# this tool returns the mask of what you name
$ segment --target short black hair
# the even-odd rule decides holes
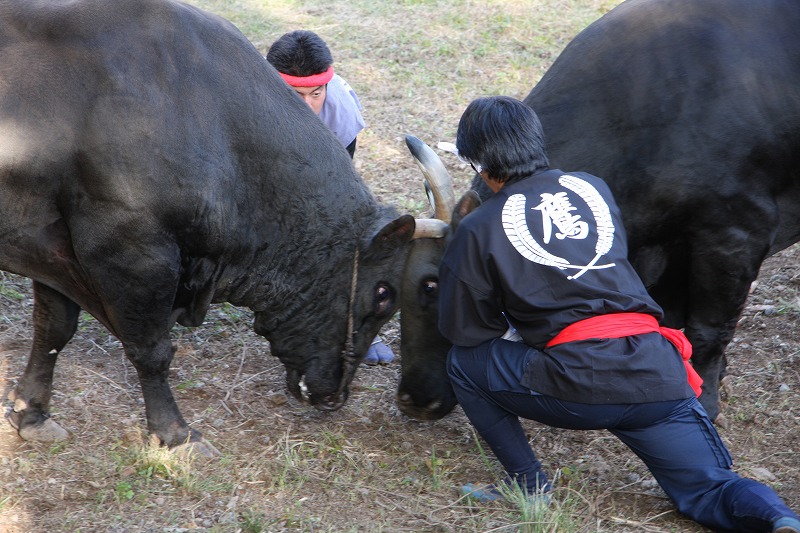
[[[327,71],[333,65],[333,57],[326,43],[316,33],[306,30],[296,30],[285,34],[272,44],[267,54],[266,58],[279,72],[293,76],[304,77],[310,76]]]
[[[456,144],[460,156],[480,166],[494,180],[501,183],[515,181],[547,169],[549,164],[545,149],[544,135],[540,121],[533,109],[517,99],[505,96],[481,97],[470,103],[462,115],[458,127]]]

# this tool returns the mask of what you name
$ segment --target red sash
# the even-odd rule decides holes
[[[673,343],[681,355],[687,372],[688,382],[698,397],[701,393],[702,378],[698,375],[689,361],[692,354],[692,346],[682,331],[675,329],[659,326],[656,318],[651,315],[639,313],[617,313],[594,316],[571,324],[564,329],[547,343],[547,348],[563,343],[594,338],[598,339],[617,338],[647,333],[657,332]]]

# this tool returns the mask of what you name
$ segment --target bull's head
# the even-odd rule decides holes
[[[270,340],[272,354],[280,359],[287,371],[287,387],[294,396],[324,411],[332,411],[341,407],[347,399],[349,386],[360,363],[381,326],[391,318],[398,308],[400,280],[405,259],[416,225],[413,216],[403,215],[393,219],[393,209],[381,206],[381,214],[359,233],[364,235],[355,247],[348,250],[317,250],[317,264],[309,267],[315,269],[315,277],[303,274],[297,275],[297,279],[305,279],[305,286],[294,292],[287,292],[282,306],[290,308],[289,314],[278,315],[267,312],[256,312],[254,330]]]
[[[438,331],[439,302],[438,297],[438,269],[444,250],[460,220],[480,204],[480,199],[475,192],[469,191],[456,203],[451,179],[440,159],[427,145],[415,137],[407,135],[406,142],[425,177],[425,187],[435,211],[435,218],[441,222],[438,230],[414,241],[411,246],[403,275],[401,295],[401,380],[398,388],[397,403],[401,411],[411,417],[423,420],[439,419],[451,412],[457,403],[446,372],[446,358],[451,345]]]
[[[363,358],[382,325],[394,315],[400,304],[403,271],[409,251],[416,243],[439,242],[449,229],[448,223],[438,218],[416,220],[409,215],[397,216],[392,208],[380,206],[377,213],[369,212],[355,219],[366,227],[350,230],[362,235],[357,247],[347,252],[340,250],[316,251],[318,259],[313,275],[297,274],[297,280],[319,279],[313,288],[303,287],[287,295],[281,309],[289,308],[289,314],[274,314],[267,312],[256,312],[255,331],[270,340],[272,354],[280,358],[287,371],[287,387],[294,396],[324,411],[337,410],[347,401],[349,386]],[[432,329],[437,332],[435,320]]]

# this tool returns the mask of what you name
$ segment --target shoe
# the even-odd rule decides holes
[[[481,502],[488,502],[500,500],[504,500],[505,498],[495,485],[487,485],[482,488],[477,487],[471,483],[461,486],[461,494],[471,499]]]
[[[394,355],[391,349],[383,343],[380,337],[376,337],[368,350],[363,362],[368,365],[373,366],[379,364],[386,364],[391,363],[394,359]]]
[[[477,487],[471,483],[460,487],[461,494],[471,499],[481,502],[489,502],[508,499],[507,496],[510,496],[514,490],[519,490],[519,487],[511,487],[506,484],[502,486],[492,484],[481,487]],[[530,503],[549,505],[551,501],[551,496],[549,493],[553,488],[548,484],[537,492],[528,494],[527,499]]]
[[[773,525],[772,533],[800,533],[800,522],[797,518],[791,517],[783,517],[774,522]]]

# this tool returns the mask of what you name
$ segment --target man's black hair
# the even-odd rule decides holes
[[[479,164],[494,180],[503,183],[515,181],[547,169],[549,164],[545,149],[545,141],[541,124],[534,110],[520,101],[506,96],[481,97],[470,103],[460,119],[456,142],[459,155],[475,164]]]
[[[280,72],[293,76],[303,77],[310,76],[324,72],[333,64],[333,57],[327,45],[316,33],[306,30],[296,30],[285,34],[272,44],[265,58]]]

